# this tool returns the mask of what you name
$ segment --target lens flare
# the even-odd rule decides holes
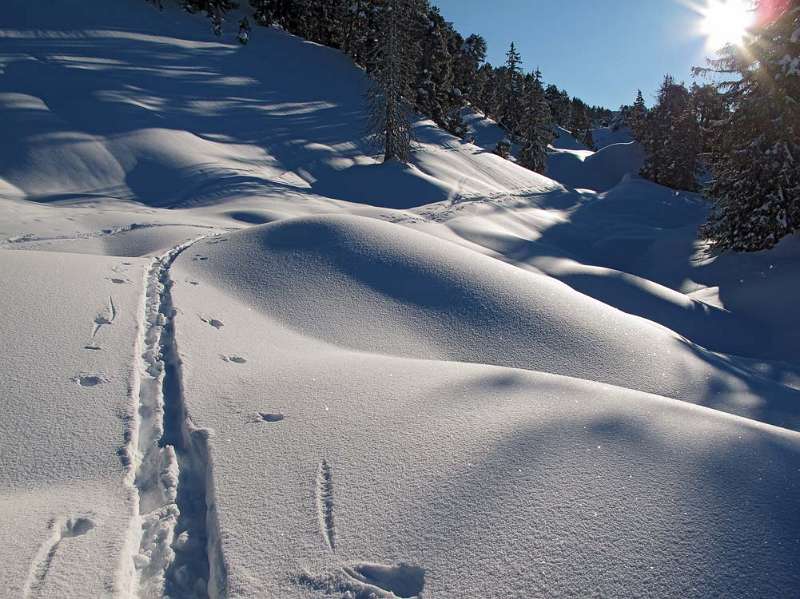
[[[708,47],[714,50],[719,49],[729,44],[738,45],[742,44],[749,28],[755,23],[756,15],[750,0],[708,0],[705,6],[699,10],[702,16],[702,32],[706,36]]]

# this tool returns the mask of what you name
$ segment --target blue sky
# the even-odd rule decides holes
[[[664,75],[669,72],[679,80],[691,81],[690,67],[702,64],[706,56],[705,41],[699,31],[701,17],[678,0],[496,0],[432,0],[447,21],[451,21],[461,34],[479,33],[486,39],[488,46],[487,60],[495,65],[503,63],[508,45],[513,39],[522,54],[525,71],[540,67],[546,83],[553,83],[591,104],[604,105],[614,109],[623,103],[631,103],[638,88],[642,89],[649,106]]]

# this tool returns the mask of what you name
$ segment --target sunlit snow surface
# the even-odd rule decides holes
[[[421,119],[412,165],[381,164],[364,136],[364,76],[344,55],[275,30],[256,28],[247,47],[236,44],[233,16],[216,39],[203,18],[133,0],[99,4],[11,0],[0,22],[0,276],[2,311],[0,455],[0,595],[35,597],[111,596],[346,597],[792,597],[800,586],[800,318],[798,310],[800,242],[790,238],[768,253],[707,257],[695,237],[708,208],[700,197],[657,186],[636,177],[642,153],[624,132],[596,131],[599,152],[589,152],[561,129],[550,156],[550,180],[492,154],[501,130],[474,110],[466,115],[476,143],[464,143]]]

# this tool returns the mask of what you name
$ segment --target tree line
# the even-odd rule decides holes
[[[521,147],[518,163],[539,173],[546,172],[546,148],[553,138],[553,128],[556,123],[570,130],[589,147],[593,146],[591,131],[593,122],[612,116],[607,108],[588,105],[552,84],[545,86],[540,71],[523,73],[521,55],[512,42],[505,64],[495,67],[486,62],[487,43],[482,36],[475,34],[463,37],[428,0],[249,0],[257,24],[265,26],[275,25],[295,35],[343,51],[367,72],[374,84],[369,94],[371,110],[370,131],[381,144],[385,160],[407,161],[410,156],[412,137],[410,124],[414,112],[432,118],[437,125],[462,138],[468,135],[460,109],[469,104],[495,120],[507,131],[510,141]],[[184,8],[191,12],[205,11],[218,34],[226,12],[239,5],[231,0],[180,0]],[[495,152],[507,156],[505,145],[501,141]]]
[[[470,104],[505,128],[509,138],[498,144],[496,153],[508,158],[512,142],[519,146],[518,164],[540,173],[546,173],[547,145],[553,140],[555,123],[561,125],[589,148],[593,148],[592,127],[607,121],[628,125],[647,154],[641,176],[676,189],[704,192],[714,207],[701,234],[715,249],[749,251],[770,248],[787,235],[800,230],[800,0],[757,0],[757,5],[769,5],[774,18],[753,28],[745,44],[723,48],[718,58],[693,71],[696,76],[710,75],[714,81],[689,87],[666,75],[653,107],[648,110],[640,91],[632,105],[623,107],[615,114],[603,107],[590,106],[552,84],[545,85],[540,71],[523,72],[521,56],[512,42],[504,64],[496,67],[486,62],[487,41],[476,33],[463,38],[428,0],[249,0],[257,24],[278,26],[291,33],[343,51],[370,75],[370,133],[381,145],[384,160],[409,161],[411,153],[413,112],[420,113],[460,138],[467,134],[460,109]],[[205,11],[218,34],[226,12],[239,5],[231,0],[179,0],[189,12]]]
[[[673,188],[703,192],[713,203],[710,217],[700,233],[717,250],[754,251],[771,248],[786,236],[800,230],[800,2],[796,0],[769,2],[773,17],[752,29],[742,45],[727,45],[707,66],[693,69],[696,76],[715,79],[710,83],[688,87],[668,75],[664,78],[654,106],[647,110],[640,91],[633,105],[620,109],[635,138],[645,147],[646,159],[641,174],[648,179]]]

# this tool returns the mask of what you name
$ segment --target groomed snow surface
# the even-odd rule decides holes
[[[364,135],[364,76],[344,55],[273,29],[256,28],[247,47],[235,42],[235,16],[216,39],[203,15],[187,16],[168,2],[163,14],[141,0],[100,3],[10,0],[0,24],[0,284],[2,291],[0,462],[0,597],[221,597],[340,598],[585,597],[800,597],[800,313],[800,239],[790,237],[770,252],[709,257],[695,238],[708,207],[700,197],[654,185],[637,177],[642,151],[620,131],[597,131],[598,152],[586,150],[562,129],[551,150],[548,179],[491,153],[502,132],[489,118],[466,109],[474,143],[464,143],[420,119],[412,165],[381,164]]]

